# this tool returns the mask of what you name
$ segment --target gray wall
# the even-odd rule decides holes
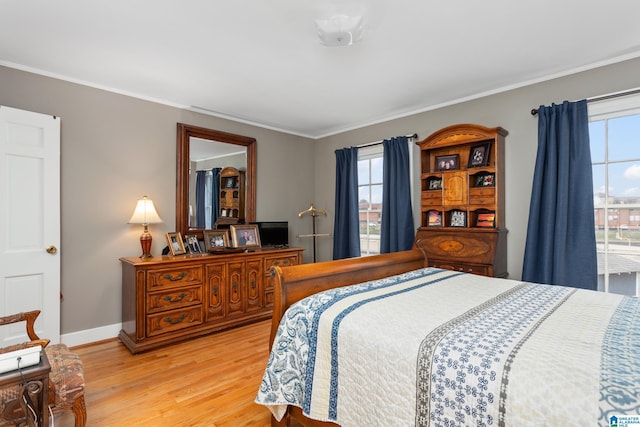
[[[385,138],[417,132],[420,139],[424,139],[432,133],[446,126],[464,123],[473,123],[491,127],[500,126],[510,132],[506,139],[505,206],[506,225],[508,231],[508,270],[511,278],[519,279],[521,275],[533,173],[537,147],[537,119],[530,114],[530,110],[541,105],[548,105],[566,100],[577,100],[640,87],[640,58],[595,69],[458,104],[394,120],[322,139],[314,143],[315,171],[315,199],[317,206],[327,210],[332,216],[325,221],[332,225],[334,208],[335,162],[335,149],[379,140]],[[330,241],[323,240],[318,252],[318,261],[330,259],[332,255],[332,246]],[[420,169],[417,145],[414,149],[413,183],[419,180]],[[419,216],[419,187],[414,184],[414,218],[417,228]]]
[[[153,239],[152,253],[159,254],[166,243],[164,234],[175,230],[175,203],[176,123],[180,122],[253,137],[258,141],[257,182],[257,220],[288,220],[291,226],[292,244],[304,247],[310,254],[310,242],[296,240],[294,235],[306,233],[296,214],[308,206],[313,194],[313,141],[299,137],[182,110],[172,107],[0,66],[0,105],[53,115],[61,117],[61,289],[63,296],[61,311],[61,332],[65,334],[121,323],[121,276],[120,257],[140,255],[141,226],[127,224],[138,198],[146,194],[153,200],[164,223],[149,226]]]
[[[305,248],[305,262],[311,259],[311,239],[297,239],[295,235],[311,233],[310,217],[298,218],[297,213],[312,204],[330,214],[317,219],[317,233],[332,232],[333,223],[335,176],[335,149],[415,132],[422,138],[443,127],[460,123],[476,123],[490,127],[500,126],[509,131],[506,146],[506,225],[508,229],[508,265],[511,278],[520,278],[532,177],[537,145],[537,119],[530,115],[531,108],[556,102],[581,99],[640,86],[640,58],[467,102],[398,119],[314,141],[303,138],[204,115],[0,66],[0,105],[60,116],[62,120],[61,158],[62,210],[62,334],[120,323],[120,257],[139,255],[140,227],[126,224],[139,197],[146,194],[153,199],[164,223],[150,226],[154,241],[152,251],[157,254],[165,244],[164,233],[174,231],[176,122],[180,122],[255,137],[258,142],[257,220],[288,220],[291,227],[291,244]],[[317,261],[331,259],[332,238],[318,238]],[[414,180],[419,178],[418,147],[414,151]],[[414,186],[414,215],[418,219],[419,191]]]

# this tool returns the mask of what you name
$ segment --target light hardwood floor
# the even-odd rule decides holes
[[[268,359],[270,320],[206,336],[155,350],[133,355],[116,339],[72,348],[80,356],[84,364],[86,387],[86,399],[88,426],[187,426],[232,427],[251,426],[261,427],[270,425],[270,413],[265,407],[255,404],[254,400]],[[73,426],[73,417],[71,413],[55,416],[55,427]]]

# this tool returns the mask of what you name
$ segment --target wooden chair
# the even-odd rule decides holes
[[[72,410],[75,417],[75,427],[82,427],[86,426],[85,385],[82,363],[78,355],[69,350],[67,346],[63,344],[48,345],[50,340],[46,339],[40,339],[35,332],[34,325],[40,311],[36,310],[8,316],[0,317],[0,326],[18,322],[25,321],[27,333],[31,341],[0,349],[0,353],[6,352],[37,345],[41,345],[44,349],[51,367],[49,378],[49,406],[54,414],[65,411]],[[20,412],[20,385],[0,390],[0,425],[15,424],[16,411]],[[16,414],[24,418],[25,414]]]

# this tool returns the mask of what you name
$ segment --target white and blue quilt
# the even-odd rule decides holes
[[[380,280],[327,291],[309,297],[291,306],[282,319],[256,401],[268,407],[277,419],[281,419],[288,405],[299,406],[309,418],[337,423],[343,426],[608,426],[611,416],[640,414],[640,301],[634,298],[557,286],[542,285],[427,268]]]

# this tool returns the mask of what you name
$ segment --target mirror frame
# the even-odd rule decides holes
[[[203,229],[189,227],[188,209],[189,204],[190,137],[196,137],[202,139],[244,146],[247,150],[247,162],[245,196],[245,223],[256,222],[256,194],[257,142],[255,138],[179,123],[177,123],[177,132],[176,173],[176,231],[181,232],[183,236],[187,234],[198,234],[201,238]]]

